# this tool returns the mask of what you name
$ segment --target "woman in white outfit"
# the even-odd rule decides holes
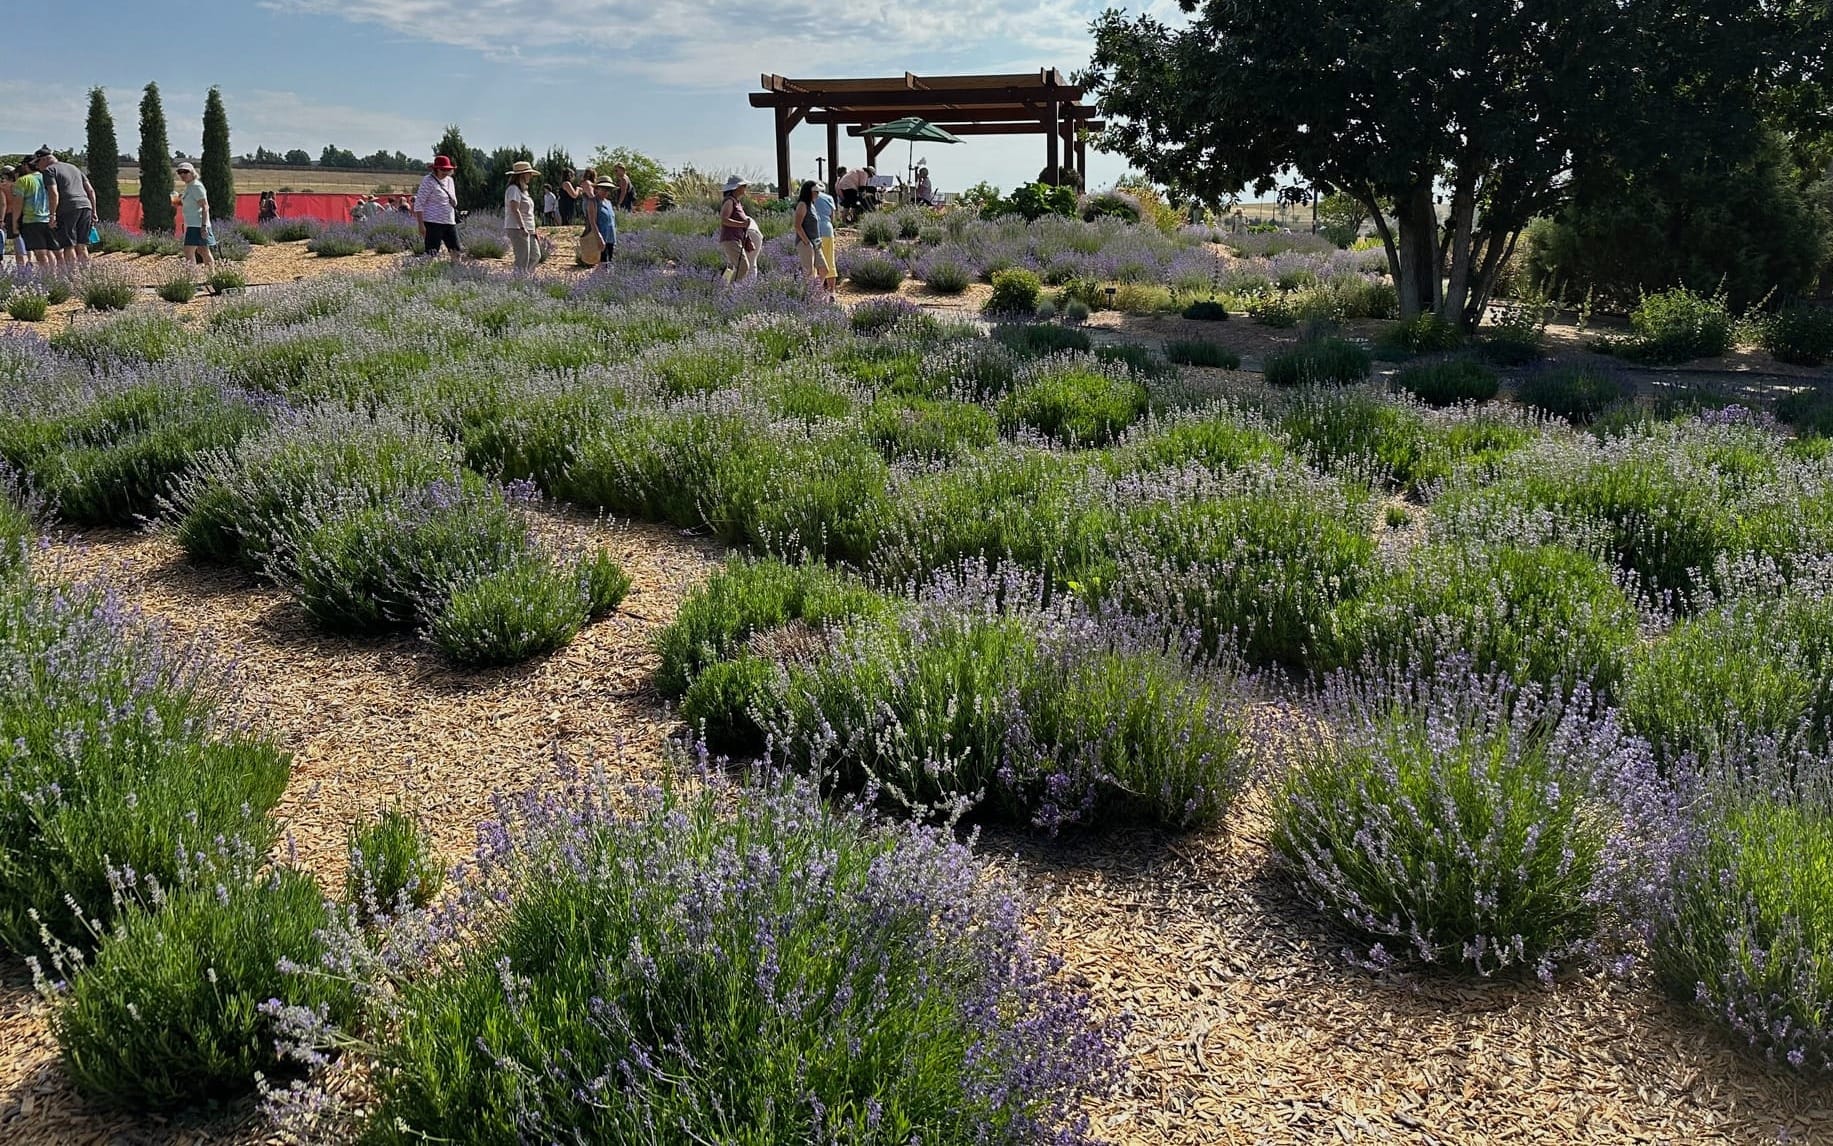
[[[507,186],[504,195],[504,228],[514,254],[515,267],[518,272],[525,272],[533,268],[539,260],[539,242],[534,202],[528,190],[536,171],[529,162],[518,161],[510,169]]]

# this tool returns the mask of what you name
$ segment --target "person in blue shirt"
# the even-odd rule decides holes
[[[599,266],[608,266],[614,256],[616,241],[616,200],[617,183],[612,179],[608,177],[596,181],[595,189],[601,193],[590,201],[595,207],[594,219],[600,237],[605,245]]]
[[[824,186],[816,182],[812,210],[816,220],[820,251],[826,270],[825,285],[831,294],[837,287],[837,265],[835,257],[835,240],[834,215],[837,207],[834,199],[827,194]]]

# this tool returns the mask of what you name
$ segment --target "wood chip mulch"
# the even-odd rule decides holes
[[[1040,840],[1011,832],[988,835],[983,851],[1018,872],[1039,898],[1037,922],[1105,1013],[1128,1018],[1123,1050],[1132,1067],[1119,1092],[1090,1105],[1096,1128],[1115,1144],[1506,1143],[1833,1143],[1833,1096],[1752,1060],[1637,977],[1579,976],[1554,985],[1370,974],[1344,959],[1344,943],[1293,898],[1268,855],[1264,810],[1251,798],[1226,833],[1179,836],[1139,831]],[[465,674],[412,640],[350,640],[315,632],[288,598],[231,572],[190,565],[165,538],[106,532],[55,547],[66,568],[114,576],[142,606],[183,633],[207,637],[236,657],[252,713],[296,753],[294,780],[278,811],[304,865],[334,887],[341,879],[346,825],[398,802],[420,812],[449,856],[463,855],[492,792],[542,783],[555,745],[650,769],[676,723],[649,683],[655,664],[649,637],[721,555],[718,546],[661,527],[608,525],[557,512],[543,528],[613,550],[635,579],[625,609],[549,659],[515,669]],[[18,1145],[264,1143],[269,1133],[247,1106],[206,1118],[143,1118],[90,1107],[64,1082],[38,1000],[17,969],[0,982],[0,1142]]]

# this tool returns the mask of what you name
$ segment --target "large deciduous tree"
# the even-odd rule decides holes
[[[91,88],[86,127],[86,169],[97,200],[93,205],[97,219],[109,222],[118,222],[120,217],[119,148],[114,122],[102,87]]]
[[[139,195],[142,208],[142,228],[149,233],[172,232],[176,217],[172,201],[174,175],[167,129],[157,83],[147,83],[140,106]]]
[[[208,91],[203,116],[203,129],[200,173],[208,198],[212,219],[233,219],[235,215],[235,189],[229,124],[219,89],[213,85]]]
[[[1607,152],[1629,167],[1756,128],[1759,89],[1800,68],[1802,10],[1818,0],[1226,0],[1181,0],[1191,19],[1181,27],[1109,10],[1095,23],[1096,47],[1087,82],[1111,121],[1103,142],[1179,192],[1217,202],[1252,184],[1262,194],[1285,172],[1352,196],[1366,208],[1386,248],[1405,317],[1429,312],[1467,327],[1479,320],[1499,271],[1528,221],[1563,201],[1575,157]]]

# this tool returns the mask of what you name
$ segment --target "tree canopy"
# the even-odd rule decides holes
[[[151,232],[170,232],[175,227],[176,215],[172,201],[174,174],[168,157],[170,146],[161,99],[156,83],[147,83],[140,106],[140,148],[139,152],[140,182],[143,228]]]
[[[97,219],[117,223],[120,217],[120,195],[117,158],[119,149],[114,122],[102,87],[91,88],[86,127],[86,167],[97,200],[93,205]]]
[[[235,215],[235,187],[229,125],[219,88],[213,86],[208,90],[203,117],[203,131],[200,173],[209,201],[211,216],[217,219],[233,219]]]
[[[1563,201],[1576,157],[1605,153],[1632,168],[1756,129],[1760,92],[1809,68],[1800,36],[1815,0],[1400,0],[1182,0],[1191,20],[1181,27],[1109,10],[1095,23],[1096,47],[1087,82],[1111,122],[1103,143],[1178,192],[1216,203],[1249,186],[1264,193],[1285,173],[1352,197],[1367,210],[1384,242],[1406,317],[1426,312],[1469,326],[1481,315],[1498,272],[1528,221]]]

